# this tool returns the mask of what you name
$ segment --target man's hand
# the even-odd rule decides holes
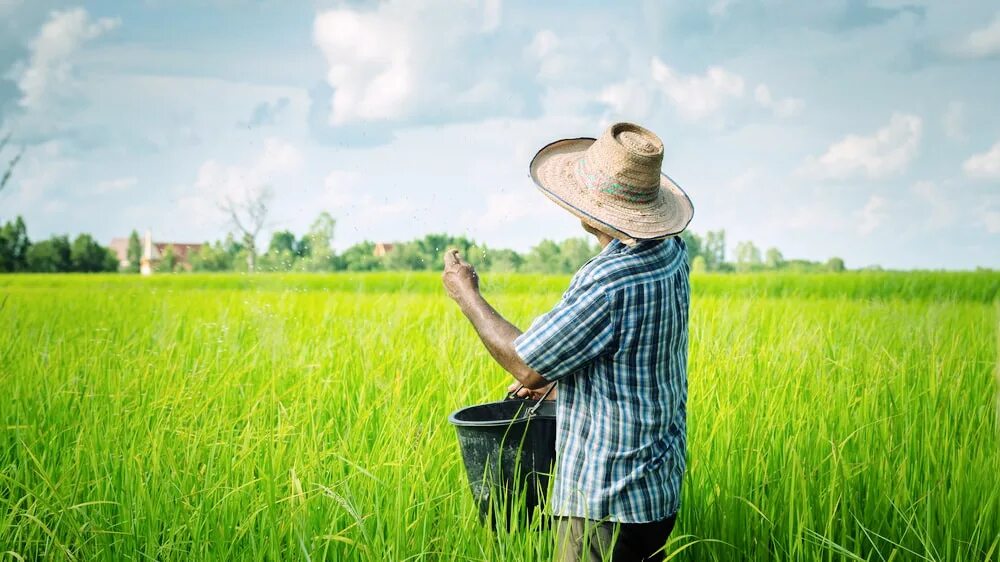
[[[444,254],[444,268],[442,276],[443,283],[450,298],[460,303],[479,292],[479,278],[473,266],[462,259],[457,250],[451,249]]]
[[[522,398],[528,398],[536,400],[540,399],[551,386],[556,383],[552,383],[548,385],[534,390],[522,387],[517,393],[516,396]],[[557,395],[558,389],[553,389],[546,398],[546,400],[555,400]],[[512,392],[522,384],[518,382],[514,382],[508,386],[508,393]]]

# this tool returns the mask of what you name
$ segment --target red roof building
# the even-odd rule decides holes
[[[142,246],[142,256],[140,262],[140,272],[144,275],[150,275],[156,270],[171,246],[175,260],[175,267],[188,271],[192,270],[191,260],[204,244],[169,242],[154,242],[151,237],[151,232],[147,231]],[[118,258],[120,267],[126,268],[131,265],[128,259],[128,238],[114,238],[111,243],[111,248]]]
[[[383,257],[389,253],[393,249],[394,245],[393,243],[380,242],[376,243],[372,254],[376,257]]]

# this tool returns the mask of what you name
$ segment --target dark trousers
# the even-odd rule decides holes
[[[624,523],[604,522],[572,517],[556,517],[556,561],[561,562],[596,562],[600,561],[627,562],[661,562],[664,557],[662,549],[674,527],[676,515],[660,521],[647,523]]]

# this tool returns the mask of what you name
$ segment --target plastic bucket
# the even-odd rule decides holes
[[[514,514],[524,514],[528,523],[538,507],[543,510],[555,454],[556,423],[555,402],[514,399],[463,408],[452,413],[448,419],[456,428],[462,456],[474,499],[477,504],[481,522],[489,521],[495,529],[499,520],[503,520],[509,530],[512,526]]]

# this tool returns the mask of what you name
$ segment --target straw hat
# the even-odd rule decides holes
[[[662,173],[663,143],[654,133],[640,126],[629,123],[615,123],[609,127],[599,139],[577,138],[556,141],[542,148],[530,162],[530,176],[545,195],[592,226],[628,244],[638,240],[664,238],[681,233],[691,221],[694,210],[690,199],[674,181]]]

